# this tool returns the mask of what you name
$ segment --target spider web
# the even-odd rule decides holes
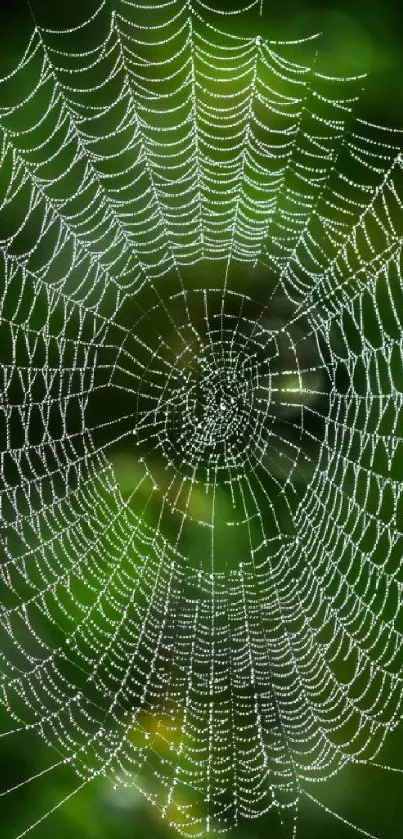
[[[169,823],[188,836],[224,830],[273,810],[289,836],[295,835],[299,797],[349,764],[372,761],[400,717],[402,697],[402,372],[401,159],[397,134],[352,117],[362,79],[331,79],[318,71],[311,41],[278,44],[249,33],[251,19],[258,30],[259,1],[230,12],[209,9],[201,0],[135,3],[123,0],[112,7],[104,2],[86,22],[62,31],[37,24],[17,69],[1,81],[1,434],[2,606],[1,693],[9,721],[3,738],[39,734],[58,758],[46,771],[72,764],[82,785],[102,775],[118,786],[138,787]],[[245,19],[245,36],[232,33],[232,19]]]

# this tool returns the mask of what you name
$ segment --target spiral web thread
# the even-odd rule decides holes
[[[224,830],[273,809],[287,834],[295,836],[299,797],[350,762],[370,762],[400,718],[402,695],[402,368],[401,197],[402,163],[397,134],[352,117],[361,79],[331,79],[316,71],[310,42],[282,44],[231,32],[232,19],[250,21],[260,2],[226,15],[197,0],[137,4],[123,0],[112,9],[104,2],[84,24],[62,31],[38,25],[17,68],[1,82],[1,443],[2,597],[1,692],[9,722],[4,738],[36,732],[57,752],[56,765],[72,764],[82,784],[102,775],[117,785],[138,786],[168,821],[188,836]],[[132,467],[129,488],[119,478],[119,445]]]

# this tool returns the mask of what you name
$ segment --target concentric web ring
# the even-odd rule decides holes
[[[98,349],[93,392],[87,404],[88,421],[95,446],[113,447],[115,438],[128,440],[131,448],[150,463],[160,460],[165,476],[162,485],[174,486],[176,494],[186,499],[182,507],[176,503],[176,510],[186,516],[189,494],[201,483],[207,496],[211,489],[220,486],[232,494],[233,506],[238,507],[233,495],[252,473],[263,486],[269,484],[267,504],[272,505],[275,497],[297,484],[312,471],[323,436],[324,414],[330,378],[319,342],[320,332],[301,320],[288,326],[281,319],[290,308],[284,300],[273,300],[269,311],[256,300],[237,291],[210,288],[176,292],[166,298],[158,293],[158,302],[142,313],[128,330],[114,324],[105,334],[102,360]],[[110,408],[110,415],[100,420],[99,392]],[[242,517],[248,516],[243,504]]]
[[[122,787],[138,787],[169,823],[190,836],[229,828],[273,810],[287,835],[295,836],[299,799],[348,764],[371,762],[400,719],[402,702],[402,563],[403,549],[402,452],[402,165],[398,134],[352,118],[359,80],[334,81],[317,70],[309,43],[275,45],[258,34],[260,2],[238,10],[244,33],[232,31],[234,15],[215,12],[198,0],[136,3],[123,0],[63,29],[39,18],[19,65],[1,81],[1,440],[2,594],[1,692],[7,721],[4,738],[39,736],[57,756],[55,766],[73,765],[82,785],[101,776]]]

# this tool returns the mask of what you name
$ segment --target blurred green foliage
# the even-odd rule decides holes
[[[403,125],[401,82],[402,74],[400,8],[393,0],[386,0],[382,4],[373,0],[340,0],[336,3],[310,0],[265,0],[260,28],[263,35],[271,39],[285,40],[305,37],[317,32],[322,33],[319,48],[318,68],[323,72],[338,75],[369,73],[358,112],[370,120],[398,127]],[[80,784],[72,771],[64,769],[48,773],[2,800],[1,836],[7,839],[19,833],[22,824],[32,824],[46,813],[58,808],[32,832],[33,839],[130,839],[143,836],[158,839],[175,835],[136,791],[114,789],[105,781],[95,780],[71,797],[71,792]],[[318,797],[333,810],[384,839],[398,839],[403,836],[402,782],[399,775],[369,767],[350,767],[318,791]],[[22,778],[40,773],[48,764],[49,756],[43,744],[26,736],[20,740],[18,749],[9,747],[7,737],[0,746],[1,769],[4,787],[10,788]],[[0,73],[7,72],[19,58],[31,24],[29,13],[22,5],[8,8],[3,19]],[[345,839],[352,836],[351,829],[307,802],[302,803],[299,832],[300,839]],[[123,495],[129,495],[137,481],[136,464],[123,449],[113,454],[114,467]],[[281,830],[271,817],[247,824],[235,834],[243,839],[255,837],[281,837]],[[92,11],[93,5],[83,2],[65,6],[52,4],[52,25],[68,23]],[[379,759],[391,765],[400,766],[403,741],[403,733],[394,735]],[[224,9],[229,7],[227,0],[215,4]],[[46,14],[46,3],[42,3],[42,14]],[[237,547],[241,558],[242,544]],[[66,803],[56,807],[66,797]],[[235,557],[235,541],[232,550]]]

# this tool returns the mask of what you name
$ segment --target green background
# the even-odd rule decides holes
[[[399,3],[388,1],[358,0],[333,3],[283,0],[265,0],[260,32],[271,39],[287,40],[321,33],[320,68],[325,72],[341,75],[367,72],[369,76],[364,83],[360,112],[369,120],[403,128],[403,91],[402,28]],[[177,834],[165,826],[136,791],[114,791],[105,781],[95,781],[68,800],[32,832],[33,839],[126,839],[133,837],[169,837]],[[350,767],[316,793],[324,804],[382,839],[403,838],[403,775],[369,767]],[[1,802],[0,837],[15,837],[25,824],[34,822],[51,809],[77,786],[77,780],[68,769],[46,775]],[[12,787],[17,778],[34,775],[48,764],[45,747],[27,736],[19,741],[18,749],[6,739],[0,742],[0,766],[4,788]],[[7,72],[17,61],[31,25],[28,8],[22,3],[2,12],[0,73]],[[353,831],[322,810],[304,801],[300,807],[299,839],[318,839],[322,837],[341,839],[355,835]],[[92,11],[93,5],[84,0],[73,10],[70,4],[47,4],[52,10],[52,25],[58,20],[62,24]],[[280,836],[279,829],[270,818],[244,824],[236,835],[243,838]],[[394,734],[378,759],[392,766],[402,766],[403,732]],[[216,5],[224,9],[231,5],[222,0]],[[42,4],[42,13],[46,15],[46,4]],[[123,485],[125,478],[123,473],[119,479]]]

